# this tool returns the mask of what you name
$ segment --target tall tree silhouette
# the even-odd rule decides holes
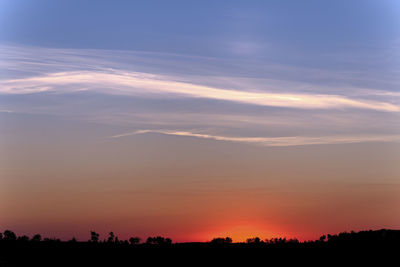
[[[114,240],[115,236],[113,232],[110,232],[109,235],[108,240],[106,241],[110,242],[114,242]]]
[[[97,243],[99,241],[99,237],[100,235],[94,231],[91,231],[90,234],[91,234],[91,238],[90,241],[93,242]]]

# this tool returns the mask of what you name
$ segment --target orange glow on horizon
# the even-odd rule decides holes
[[[278,227],[266,225],[265,224],[250,222],[234,222],[232,223],[228,223],[215,228],[210,229],[200,232],[196,233],[189,238],[192,241],[206,242],[218,237],[228,237],[232,238],[233,242],[245,242],[249,238],[258,237],[262,240],[278,237],[295,238],[295,236],[289,235],[283,231],[281,231]]]

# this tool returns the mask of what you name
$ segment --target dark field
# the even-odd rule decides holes
[[[257,264],[264,265],[296,265],[300,263],[323,265],[330,263],[335,263],[341,265],[345,263],[368,263],[375,262],[382,266],[398,266],[400,251],[400,230],[379,230],[346,233],[324,237],[317,241],[300,242],[296,240],[274,239],[265,241],[252,239],[245,243],[231,243],[223,238],[203,243],[170,243],[162,240],[137,244],[131,244],[127,241],[86,242],[64,241],[46,239],[41,241],[22,238],[4,237],[0,242],[0,266],[141,266],[182,265],[189,266],[201,264],[205,266],[212,265],[225,266],[235,264],[246,266]]]

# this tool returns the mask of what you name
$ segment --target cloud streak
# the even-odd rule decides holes
[[[137,130],[137,131],[120,134],[111,136],[110,138],[120,138],[134,135],[152,133],[185,137],[192,137],[202,139],[207,139],[219,141],[223,141],[253,144],[264,146],[278,147],[289,146],[311,145],[332,144],[345,144],[352,143],[375,142],[400,142],[400,135],[381,135],[337,136],[329,136],[313,137],[303,136],[281,137],[233,137],[200,133],[196,133],[188,131],[162,130]]]
[[[111,70],[109,71],[73,71],[50,73],[50,74],[14,79],[6,79],[0,81],[0,93],[7,94],[25,94],[46,92],[50,91],[61,92],[74,92],[84,90],[90,90],[110,94],[136,95],[146,97],[162,97],[167,96],[193,98],[200,98],[227,101],[238,103],[262,106],[307,109],[335,109],[352,108],[365,109],[389,112],[400,112],[400,106],[387,102],[382,102],[373,100],[359,99],[339,95],[329,94],[301,93],[282,93],[259,91],[251,91],[233,90],[192,83],[173,76],[169,76],[139,72],[131,72],[118,70]]]

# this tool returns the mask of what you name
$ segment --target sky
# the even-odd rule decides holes
[[[219,236],[231,236],[234,241],[242,241],[249,237],[295,237],[301,240],[316,239],[322,234],[365,229],[400,228],[400,2],[393,0],[314,1],[54,1],[2,0],[0,8],[0,230],[10,229],[19,234],[40,234],[50,237],[88,239],[90,230],[98,231],[103,239],[111,230],[121,238],[163,235],[178,241],[207,241]]]

